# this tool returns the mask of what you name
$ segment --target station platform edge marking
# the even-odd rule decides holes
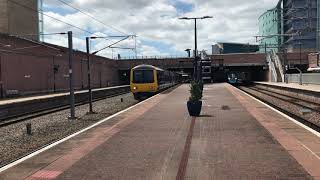
[[[307,130],[318,137],[320,137],[320,133],[307,126],[303,124],[291,117],[276,109],[269,105],[254,97],[247,93],[240,90],[236,88],[234,88],[235,90],[244,94],[251,98],[267,107],[272,110],[281,115],[287,119],[293,122],[303,128]]]
[[[129,110],[134,108],[159,96],[161,94],[157,94],[145,100],[125,109],[110,116],[90,126],[75,133],[60,140],[42,148],[13,162],[0,168],[0,173],[21,163],[41,153],[66,141],[76,136],[93,128],[115,117]]]
[[[237,91],[245,95],[258,102],[272,110],[281,115],[285,118],[291,121],[304,129],[305,129],[310,132],[314,135],[318,137],[320,133],[299,122],[296,120],[278,110],[263,102],[247,93],[240,90],[231,86],[232,85],[226,85],[226,88],[232,93],[231,91]],[[320,179],[320,177],[318,171],[313,168],[310,163],[306,163],[302,156],[298,156],[292,151],[286,147],[285,146],[283,140],[276,139],[289,153],[290,154],[296,159],[298,163],[302,165],[302,166],[312,177],[316,179]],[[311,153],[312,156],[319,160],[320,160],[320,157],[314,152],[299,140],[295,138],[294,138],[297,144],[298,144],[308,152]],[[271,133],[268,127],[264,127],[273,135],[271,136],[274,136],[272,132]],[[306,158],[308,155],[305,154],[304,158]]]

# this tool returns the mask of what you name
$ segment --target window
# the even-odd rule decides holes
[[[153,70],[135,70],[133,73],[133,83],[153,83],[154,81],[154,79]]]

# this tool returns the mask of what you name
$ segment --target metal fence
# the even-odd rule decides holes
[[[189,58],[186,56],[180,56],[170,55],[172,56],[168,55],[170,56],[132,56],[120,57],[120,59],[117,56],[116,59],[118,60],[128,60],[143,59],[147,59],[145,60],[149,59],[151,60],[154,59],[166,59],[168,60],[182,58]]]
[[[316,84],[320,85],[320,73],[311,73],[309,74],[302,74],[302,83],[305,84]],[[299,83],[300,79],[300,74],[287,74],[288,82],[291,83]]]

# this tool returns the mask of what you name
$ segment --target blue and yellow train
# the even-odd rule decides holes
[[[178,83],[179,83],[181,78],[179,74],[156,67],[151,65],[147,65],[143,64],[144,65],[139,65],[131,69],[130,78],[130,87],[135,99],[140,99],[143,97],[150,96],[155,94],[163,90],[173,86]]]

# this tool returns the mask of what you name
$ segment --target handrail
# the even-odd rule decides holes
[[[190,58],[190,59],[194,57],[179,56],[175,56],[171,55],[173,56],[134,56],[120,57],[120,59],[116,58],[116,60],[126,60],[141,59],[147,60],[151,59],[149,60],[158,59],[170,59],[185,58]]]
[[[272,54],[273,58],[274,57],[273,61],[274,60],[276,68],[279,70],[282,82],[284,82],[284,70],[281,62],[280,59],[273,49],[271,50]]]
[[[278,78],[275,67],[274,62],[273,62],[271,57],[271,53],[267,53],[267,56],[266,56],[268,63],[269,61],[269,65],[271,72],[272,76],[275,82],[277,82]]]

